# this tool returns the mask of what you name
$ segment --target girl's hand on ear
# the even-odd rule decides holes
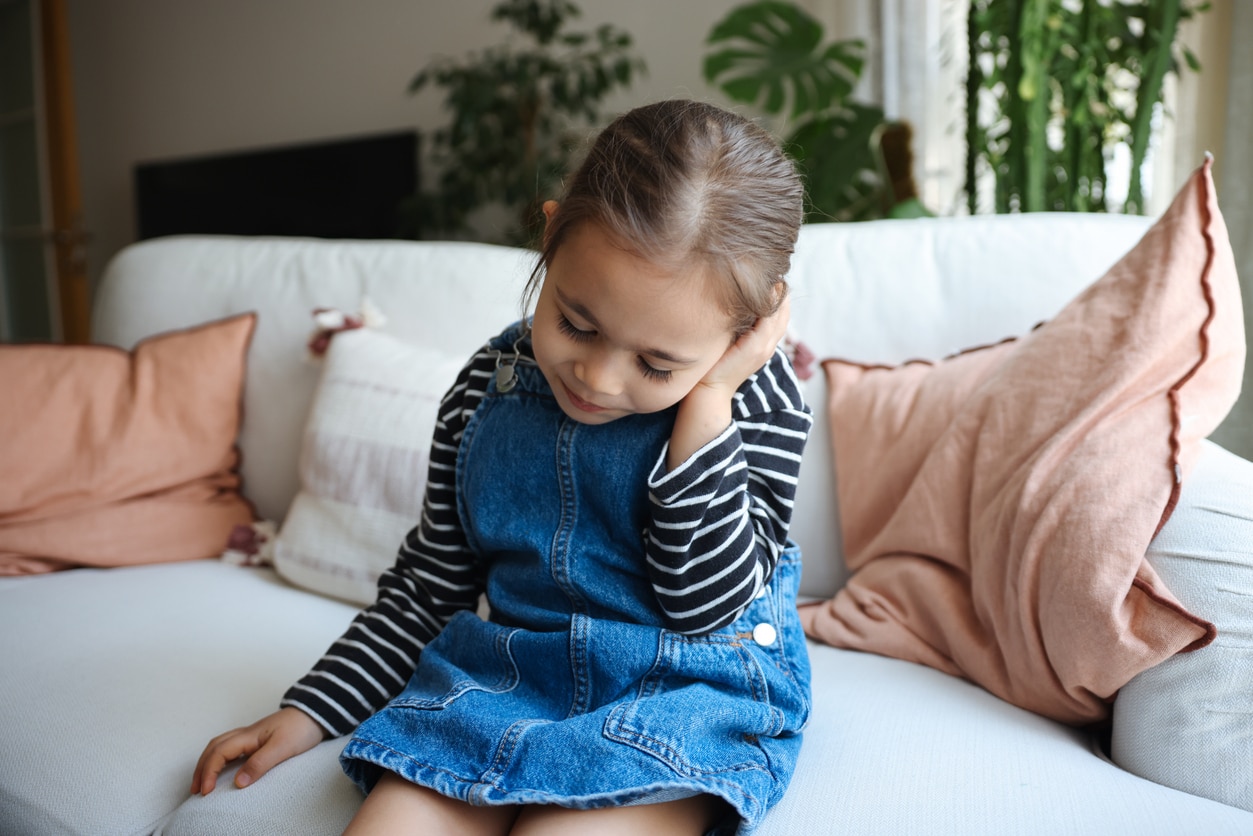
[[[712,388],[721,392],[730,398],[745,380],[764,366],[773,355],[776,348],[785,337],[790,319],[790,297],[785,295],[777,311],[770,316],[758,320],[753,327],[728,348],[721,359],[706,375],[698,386]]]
[[[789,321],[790,304],[786,295],[777,311],[770,316],[758,320],[752,328],[733,343],[699,383],[681,400],[672,433],[667,458],[667,466],[671,471],[685,461],[705,444],[715,438],[729,426],[732,416],[731,401],[736,392],[745,381],[767,363],[786,334]]]

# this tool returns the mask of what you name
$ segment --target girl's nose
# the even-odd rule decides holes
[[[592,351],[575,363],[575,373],[581,383],[588,388],[590,392],[601,395],[616,396],[622,393],[624,377],[619,366],[621,365],[614,352]]]

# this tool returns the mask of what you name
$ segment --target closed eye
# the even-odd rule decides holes
[[[558,327],[560,331],[575,342],[585,342],[591,340],[597,332],[579,329],[562,313],[558,313]]]
[[[668,382],[672,376],[672,371],[658,369],[652,366],[642,357],[637,357],[637,363],[644,377],[649,380],[661,383]]]
[[[584,330],[577,327],[562,313],[558,312],[558,330],[573,341],[581,343],[589,341],[595,338],[597,332],[593,330]],[[647,380],[660,383],[671,381],[673,371],[654,368],[642,357],[637,357],[637,364],[641,373]]]

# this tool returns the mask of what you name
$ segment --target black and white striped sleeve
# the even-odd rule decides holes
[[[483,584],[478,561],[468,548],[456,508],[455,466],[458,448],[466,422],[482,398],[495,365],[495,353],[485,349],[474,354],[442,401],[432,442],[423,511],[419,523],[404,538],[395,564],[380,577],[376,601],[358,614],[344,634],[328,650],[309,673],[287,691],[280,704],[303,710],[333,737],[349,733],[401,691],[415,669],[423,647],[438,634],[457,611],[475,607]]]
[[[789,361],[778,350],[771,361],[743,384],[734,398],[732,422],[725,431],[672,471],[666,472],[667,444],[649,478],[652,519],[646,542],[648,568],[653,587],[668,627],[687,634],[707,633],[731,623],[745,610],[772,575],[787,538],[802,453],[813,420]]]

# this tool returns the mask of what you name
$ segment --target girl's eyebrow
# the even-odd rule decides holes
[[[560,288],[555,288],[556,295],[561,303],[586,321],[596,330],[603,330],[598,320],[586,306],[567,297]],[[640,354],[655,358],[679,366],[688,366],[694,364],[695,360],[679,357],[665,350],[653,348],[642,348],[637,349]]]

